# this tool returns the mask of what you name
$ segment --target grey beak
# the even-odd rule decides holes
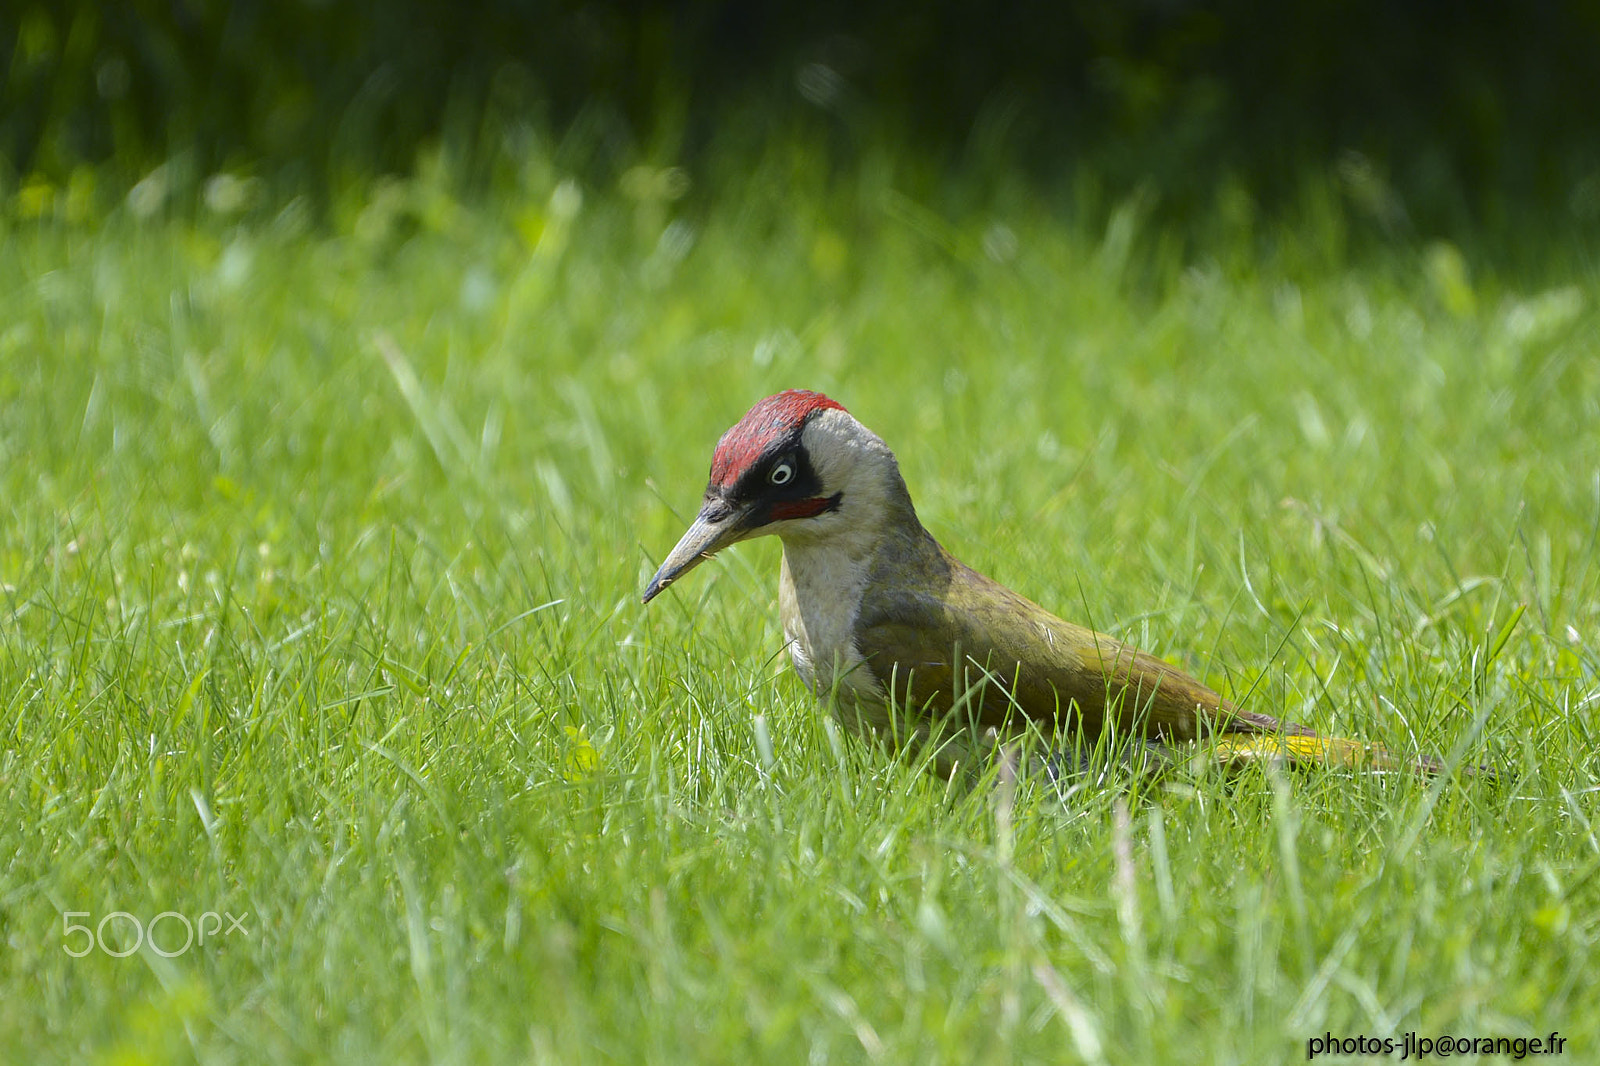
[[[666,558],[643,592],[641,601],[646,604],[681,576],[718,551],[741,538],[745,532],[742,514],[720,499],[710,499]]]

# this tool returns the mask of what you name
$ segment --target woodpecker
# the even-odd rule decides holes
[[[935,742],[934,770],[951,773],[973,749],[963,736],[1005,743],[1033,723],[1051,739],[1093,743],[1108,729],[1169,759],[1187,741],[1231,767],[1261,758],[1295,764],[1438,770],[1433,760],[1402,760],[1371,744],[1320,735],[1301,725],[1242,709],[1176,667],[1103,634],[1064,620],[955,559],[921,524],[892,451],[837,402],[815,391],[787,390],[757,402],[717,443],[700,512],[643,590],[646,604],[687,572],[732,543],[773,534],[784,544],[778,595],[782,624],[794,668],[812,692],[833,700],[834,713],[848,729],[897,744]]]

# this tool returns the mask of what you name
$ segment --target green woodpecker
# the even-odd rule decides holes
[[[827,396],[792,389],[760,401],[717,442],[701,511],[642,592],[646,604],[697,564],[737,541],[774,533],[784,543],[779,595],[782,623],[794,668],[819,696],[833,696],[835,712],[847,727],[897,743],[939,741],[933,765],[946,773],[958,763],[975,735],[1003,742],[1034,722],[1055,744],[1075,736],[1092,744],[1107,728],[1166,754],[1181,742],[1195,742],[1228,765],[1263,758],[1343,766],[1436,768],[1431,760],[1409,761],[1356,741],[1318,736],[1308,728],[1239,708],[1178,668],[1109,637],[1060,618],[963,564],[940,546],[920,522],[894,456],[885,443]]]

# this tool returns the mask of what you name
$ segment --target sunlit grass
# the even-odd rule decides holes
[[[115,215],[92,223],[10,218],[0,246],[0,723],[0,929],[0,1043],[14,1061],[503,1060],[1269,1061],[1303,1057],[1313,1035],[1565,1035],[1578,1061],[1600,1048],[1597,702],[1600,698],[1600,290],[1592,269],[1522,283],[1446,244],[1343,258],[1347,220],[1336,199],[1309,197],[1301,218],[1188,237],[1144,230],[1137,196],[1097,223],[1019,192],[950,218],[870,175],[828,192],[769,163],[741,190],[679,202],[671,174],[599,192],[536,174],[523,196],[474,204],[424,181],[376,186],[317,230],[297,206],[232,223]],[[757,398],[788,385],[829,391],[895,447],[925,522],[955,553],[1044,604],[1186,665],[1253,706],[1346,735],[1498,766],[1500,782],[1333,775],[1183,781],[1153,795],[1079,788],[1065,805],[1039,782],[954,789],[837,733],[783,666],[776,612],[776,544],[743,545],[643,609],[637,591],[696,506],[715,436]],[[247,929],[180,955],[69,956],[64,926],[113,913],[248,913]]]

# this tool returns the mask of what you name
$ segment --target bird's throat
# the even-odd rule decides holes
[[[794,665],[804,681],[820,695],[839,685],[868,690],[879,696],[877,681],[866,671],[852,635],[872,569],[875,544],[865,536],[844,535],[819,539],[785,537],[779,593],[781,619]]]

